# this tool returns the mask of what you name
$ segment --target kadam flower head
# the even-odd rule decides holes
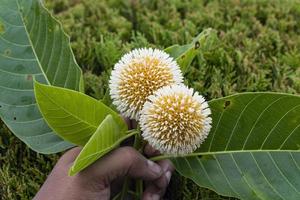
[[[143,134],[144,139],[148,141],[150,145],[157,149],[162,153],[180,155],[190,153],[197,149],[207,136],[210,130],[212,118],[208,116],[212,113],[211,112],[204,98],[192,89],[190,89],[183,85],[173,85],[161,88],[148,98],[141,112],[140,124]]]
[[[139,119],[140,112],[148,96],[152,95],[155,91],[164,86],[182,83],[183,79],[181,72],[178,65],[175,60],[166,53],[157,49],[147,49],[143,48],[141,49],[136,49],[124,55],[118,63],[114,66],[109,83],[111,98],[112,96],[113,103],[123,115],[132,119]]]

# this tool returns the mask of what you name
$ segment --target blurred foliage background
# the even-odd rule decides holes
[[[142,47],[155,47],[163,49],[173,44],[185,44],[204,29],[210,27],[215,29],[219,36],[214,40],[215,47],[196,57],[190,69],[185,75],[187,84],[200,92],[210,99],[224,96],[239,92],[252,91],[270,91],[300,94],[300,1],[284,0],[273,1],[219,0],[170,0],[166,1],[154,0],[44,0],[47,7],[62,23],[66,31],[71,36],[71,43],[76,58],[84,73],[86,93],[98,99],[103,97],[107,87],[109,74],[114,64],[123,54],[133,48]],[[31,199],[45,179],[60,155],[40,155],[30,150],[21,142],[0,122],[0,198],[5,199]],[[175,174],[173,177],[165,199],[191,200],[198,199],[231,199],[219,196],[212,191],[198,187],[190,181]]]

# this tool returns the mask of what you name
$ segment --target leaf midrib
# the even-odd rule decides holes
[[[29,42],[34,55],[36,59],[36,63],[37,62],[40,69],[45,78],[47,83],[49,84],[47,85],[51,85],[44,71],[37,55],[29,33],[27,29],[26,22],[25,24],[24,18],[21,12],[20,11],[20,6],[18,0],[15,0],[18,8],[17,14],[18,13],[21,19],[24,26],[23,26],[27,37]],[[31,5],[32,7],[32,2]]]
[[[189,153],[191,154],[183,155],[169,155],[167,154],[159,156],[152,157],[151,160],[156,161],[165,159],[176,158],[185,158],[198,156],[213,155],[228,154],[247,153],[256,153],[263,152],[261,153],[273,152],[292,153],[300,153],[300,149],[294,150],[290,150],[272,149],[260,149],[256,150],[239,150],[221,151],[203,152]]]
[[[81,121],[89,126],[94,128],[97,129],[97,126],[91,124],[85,120],[82,119],[72,113],[64,108],[64,107],[59,104],[56,103],[50,96],[45,93],[44,93],[42,89],[39,89],[41,93],[45,96],[54,104],[59,108],[73,117],[80,121]],[[49,126],[51,126],[50,124]]]

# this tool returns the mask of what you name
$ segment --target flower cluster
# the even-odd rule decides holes
[[[162,153],[180,155],[190,153],[197,149],[207,136],[210,130],[211,126],[210,110],[207,103],[203,97],[193,90],[183,85],[183,77],[179,67],[175,60],[166,53],[160,50],[154,49],[136,49],[125,55],[121,59],[114,67],[109,84],[110,86],[110,94],[113,100],[113,103],[124,116],[138,120],[141,127],[143,138],[152,146],[157,149]]]
[[[143,106],[149,96],[161,87],[173,84],[178,84],[182,83],[183,79],[181,72],[177,64],[169,55],[162,51],[155,49],[136,49],[124,55],[118,63],[114,67],[109,84],[110,90],[110,94],[113,100],[113,103],[122,114],[126,117],[138,120]]]

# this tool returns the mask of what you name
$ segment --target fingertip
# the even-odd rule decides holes
[[[153,185],[149,185],[146,189],[143,194],[142,200],[160,200],[161,198],[161,196],[157,188],[155,188],[157,187]]]
[[[161,177],[153,181],[149,182],[148,181],[148,186],[147,184],[144,192],[143,197],[144,200],[156,198],[156,199],[160,199],[164,194],[170,181],[172,173],[170,172],[172,171],[166,171]],[[158,196],[159,198],[156,197]]]
[[[63,155],[60,159],[59,161],[61,162],[68,163],[73,163],[76,158],[79,154],[82,148],[80,147],[75,147],[69,150],[65,153]]]
[[[140,178],[146,181],[155,180],[159,178],[164,173],[162,168],[156,163],[152,161],[147,159],[141,154],[133,148],[131,147],[123,147],[116,151],[115,157],[119,167],[123,173],[121,174],[125,175],[128,174],[130,177],[135,178]]]
[[[169,160],[160,160],[162,161],[158,161],[157,164],[160,165],[163,170],[163,172],[167,172],[168,171],[172,172],[174,171],[174,167],[171,161]]]
[[[161,177],[154,181],[153,180],[153,185],[154,183],[157,187],[158,188],[162,190],[162,191],[166,191],[165,190],[167,187],[170,181],[171,177],[171,173],[172,172],[168,171],[164,173]]]
[[[167,186],[169,184],[171,179],[172,173],[169,171],[168,170],[165,174],[165,175],[167,182]]]
[[[162,175],[163,171],[163,170],[159,165],[154,162],[150,160],[147,160],[147,165],[150,170],[158,177],[160,177]]]

